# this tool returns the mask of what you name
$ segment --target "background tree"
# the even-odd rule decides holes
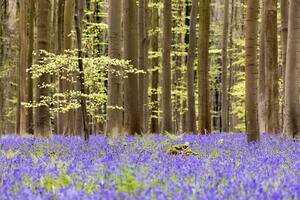
[[[162,63],[162,114],[162,132],[172,132],[172,123],[171,90],[171,38],[172,18],[171,20],[172,14],[172,1],[170,0],[164,0],[163,3],[164,6],[163,11],[163,39],[162,46],[163,50]]]
[[[299,55],[300,45],[299,41],[300,41],[299,37],[300,31],[300,0],[291,0],[290,5],[289,12],[288,33],[287,56],[285,84],[285,115],[284,130],[285,134],[291,137],[295,137],[300,132],[299,123],[299,69],[300,59]]]
[[[211,131],[210,107],[209,98],[210,94],[209,93],[209,74],[208,76],[209,68],[209,46],[210,16],[210,0],[204,0],[200,1],[199,8],[199,29],[198,52],[198,105],[199,103],[198,112],[198,133],[206,133]]]
[[[118,66],[111,65],[109,70],[108,77],[108,99],[107,112],[106,133],[107,135],[112,134],[122,134],[122,115],[123,111],[122,109],[123,105],[122,98],[122,89],[121,68]],[[121,59],[121,5],[119,0],[110,0],[109,5],[109,21],[108,19],[109,27],[109,56],[112,58]]]
[[[50,51],[50,22],[51,6],[51,2],[47,0],[38,0],[37,3],[37,40],[38,62],[42,62],[45,55],[44,51]],[[35,135],[47,137],[52,133],[51,127],[51,123],[49,110],[46,105],[42,105],[37,107],[35,111],[35,129],[34,131]],[[35,93],[36,99],[37,104],[43,104],[43,99],[49,95],[49,88],[45,87],[41,87],[41,86],[50,82],[50,75],[45,73],[39,77],[36,81]]]
[[[138,101],[139,97],[138,88],[138,75],[135,73],[128,73],[128,77],[125,79],[124,92],[124,107],[125,111],[124,116],[124,129],[125,133],[130,134],[137,134],[141,133],[141,125],[139,111]],[[137,27],[137,5],[135,0],[124,0],[124,23],[123,21],[124,30],[123,34],[124,40],[124,59],[129,60],[133,68],[137,68],[138,64],[138,50]]]
[[[189,39],[189,44],[187,60],[187,83],[188,103],[188,107],[186,123],[187,125],[187,131],[193,133],[197,132],[196,131],[196,126],[195,107],[195,103],[194,76],[194,67],[195,53],[197,41],[196,36],[196,30],[198,11],[198,2],[197,0],[193,0],[192,3],[192,7],[190,17]]]
[[[245,38],[246,46],[246,120],[247,138],[248,142],[257,141],[259,140],[258,120],[257,95],[257,78],[258,72],[256,58],[257,37],[258,21],[258,0],[247,0],[247,7],[246,30],[246,34]]]

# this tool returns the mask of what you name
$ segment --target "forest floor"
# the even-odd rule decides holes
[[[92,136],[87,144],[80,137],[69,137],[55,136],[49,139],[43,139],[8,137],[0,138],[0,199],[100,199],[300,199],[300,145],[291,141],[274,136],[262,135],[261,142],[257,144],[247,144],[245,134],[217,134],[209,136],[185,135],[177,136],[155,135],[148,135],[141,137],[126,137],[115,139],[108,139],[102,136]]]

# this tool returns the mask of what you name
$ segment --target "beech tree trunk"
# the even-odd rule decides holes
[[[287,57],[285,83],[285,109],[284,130],[285,134],[291,137],[295,137],[299,134],[300,130],[299,101],[299,77],[300,55],[300,36],[299,38],[300,32],[300,0],[291,0],[290,2],[289,15],[288,30]]]
[[[171,104],[172,106],[171,99],[171,39],[172,31],[171,33],[172,23],[172,1],[170,0],[164,0],[163,3],[164,6],[163,11],[163,39],[162,46],[163,44],[162,65],[162,132],[172,132],[172,109]]]
[[[228,35],[229,17],[229,0],[225,0],[224,11],[223,33],[222,36],[222,104],[221,109],[222,127],[222,131],[224,132],[228,132],[228,125],[229,127],[228,120],[228,98],[227,73],[227,55],[228,39]]]
[[[266,71],[265,84],[265,97],[266,119],[265,117],[266,123],[266,132],[271,133],[279,133],[279,88],[278,83],[279,85],[278,64],[278,52],[277,29],[277,0],[265,0],[265,24],[266,22],[265,29],[265,67]]]
[[[111,65],[109,70],[108,77],[108,95],[107,114],[106,131],[106,135],[116,135],[122,133],[122,116],[123,112],[122,107],[123,107],[122,94],[122,83],[121,77],[117,74],[121,73],[121,68],[118,66]],[[110,58],[121,59],[121,5],[119,0],[110,0],[109,5],[109,13],[108,18],[109,30],[108,28],[109,36],[108,41],[109,45],[108,49]]]
[[[261,133],[265,133],[266,131],[266,124],[265,120],[266,116],[265,110],[266,112],[265,103],[265,54],[265,25],[266,27],[265,18],[265,2],[262,2],[261,17],[262,18],[260,27],[260,31],[259,50],[259,84],[258,88],[259,92],[258,101],[258,110],[259,128],[259,132]]]
[[[50,47],[50,39],[51,7],[51,2],[48,0],[38,0],[37,3],[37,48],[39,61],[43,60],[44,54],[40,51],[49,51]],[[50,136],[52,132],[51,129],[51,125],[49,109],[44,105],[40,105],[42,106],[37,107],[35,111],[35,128],[34,132],[36,136],[41,136],[46,137]],[[41,88],[41,84],[50,84],[50,78],[49,74],[42,74],[36,81],[36,86],[35,90],[36,98],[36,102],[39,103],[43,100],[43,98],[49,95],[49,88]]]
[[[151,113],[150,128],[150,132],[153,133],[158,133],[159,131],[159,124],[158,120],[159,116],[158,110],[159,111],[158,91],[159,77],[159,70],[160,66],[159,59],[158,55],[154,55],[152,59],[152,67],[154,67],[150,70],[152,71],[151,76]],[[158,32],[159,24],[159,5],[158,7],[159,0],[153,0],[152,16],[151,21],[152,19],[152,27],[153,31],[151,41],[151,48],[153,53],[158,54],[159,51],[159,30]]]
[[[27,116],[26,112],[27,110],[24,105],[21,104],[25,102],[26,102],[26,77],[27,64],[28,48],[27,27],[27,13],[28,1],[26,0],[22,0],[24,1],[20,1],[20,11],[19,28],[19,32],[20,38],[19,36],[20,51],[19,55],[18,72],[18,103],[17,108],[16,133],[19,135],[23,135],[27,133],[27,126],[26,124],[27,120]]]
[[[258,16],[259,0],[247,0],[247,4],[246,27],[246,34],[245,38],[246,48],[245,46],[246,54],[246,120],[247,142],[255,142],[259,141],[258,117],[258,109],[257,100],[258,102],[257,93],[258,84],[257,80],[258,72],[256,59],[257,39],[258,20]]]
[[[127,73],[128,77],[125,79],[124,94],[124,107],[125,111],[124,116],[124,128],[125,134],[141,134],[141,124],[139,111],[139,107],[138,100],[139,102],[138,83],[138,75],[134,73]],[[138,64],[138,49],[137,26],[137,5],[135,0],[124,0],[124,30],[123,34],[124,40],[124,59],[129,60],[133,68],[137,68]]]
[[[188,108],[186,121],[187,127],[187,132],[194,133],[196,132],[196,127],[195,106],[195,100],[194,79],[194,67],[195,53],[197,41],[196,36],[196,29],[198,10],[198,2],[197,0],[193,0],[192,3],[192,7],[190,17],[189,39],[189,44],[187,62],[187,84],[188,102],[187,100]]]
[[[204,0],[200,1],[199,10],[199,30],[198,53],[198,101],[199,105],[198,110],[198,132],[204,134],[211,132],[211,123],[210,104],[209,95],[210,97],[209,80],[209,42],[210,20],[210,0]]]

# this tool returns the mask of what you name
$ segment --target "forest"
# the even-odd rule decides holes
[[[0,0],[0,199],[205,199],[300,199],[300,0]]]

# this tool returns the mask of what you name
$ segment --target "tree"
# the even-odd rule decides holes
[[[259,0],[247,0],[246,28],[246,33],[245,37],[246,65],[246,120],[247,138],[248,142],[254,142],[259,141],[258,119],[257,96],[257,78],[258,72],[256,58],[257,36],[258,20],[258,16]]]
[[[27,55],[28,49],[27,27],[27,13],[28,1],[24,0],[20,2],[20,18],[19,22],[20,46],[19,60],[18,67],[18,94],[17,117],[16,130],[17,134],[22,135],[26,134],[27,132],[27,113],[26,115],[27,110],[24,105],[21,104],[25,102],[26,102],[26,81],[27,59],[28,53]]]
[[[171,97],[171,39],[172,31],[171,33],[172,21],[172,1],[170,0],[164,0],[163,3],[164,6],[163,11],[163,39],[162,46],[163,44],[162,66],[162,132],[172,132],[172,118]]]
[[[122,112],[123,114],[122,107],[122,82],[120,75],[122,69],[118,66],[111,65],[109,70],[108,77],[108,97],[107,114],[106,131],[105,131],[107,135],[113,134],[121,134],[122,130]],[[109,0],[109,11],[108,20],[109,28],[108,30],[109,34],[108,38],[109,46],[109,58],[121,59],[121,5],[119,0]]]
[[[152,57],[152,67],[151,72],[152,70],[151,77],[151,113],[150,128],[150,132],[154,133],[158,133],[159,131],[159,126],[158,117],[159,117],[158,113],[159,109],[158,94],[159,74],[159,57],[160,56],[156,55]],[[159,0],[153,0],[152,15],[151,19],[152,23],[152,29],[151,48],[153,53],[158,54],[159,50]]]
[[[138,15],[138,65],[139,69],[143,71],[145,73],[140,73],[138,78],[139,88],[139,107],[140,119],[142,126],[141,128],[144,133],[145,129],[145,126],[146,128],[144,116],[145,118],[145,107],[146,109],[145,100],[145,95],[146,95],[145,91],[146,89],[145,84],[147,72],[146,59],[146,44],[147,40],[146,35],[146,22],[145,18],[146,12],[147,0],[139,0]]]
[[[79,77],[79,90],[81,93],[81,95],[84,95],[85,93],[84,80],[84,74],[82,57],[82,41],[81,30],[80,15],[79,4],[79,0],[75,0],[75,13],[74,17],[75,21],[76,37],[77,39],[78,57]],[[83,96],[81,96],[80,102],[81,108],[81,114],[82,118],[81,122],[83,122],[84,138],[85,141],[88,141],[90,133],[88,125],[88,120],[86,104],[86,98]]]
[[[266,132],[271,133],[279,133],[279,88],[278,83],[279,85],[278,64],[278,53],[277,30],[277,0],[265,0],[265,71],[266,76],[265,79],[265,110],[266,118],[265,116],[266,126]]]
[[[188,104],[187,119],[186,117],[187,131],[195,134],[196,130],[196,123],[195,110],[195,106],[194,75],[194,63],[195,57],[196,43],[197,45],[196,38],[196,29],[198,10],[198,2],[197,0],[193,0],[192,3],[192,7],[190,17],[189,38],[189,44],[187,62],[187,82]]]
[[[28,21],[29,19],[28,26],[28,57],[28,63],[27,65],[28,69],[31,68],[31,67],[33,63],[33,59],[34,39],[34,31],[35,3],[36,3],[35,0],[30,0],[29,7],[29,14]],[[28,108],[27,125],[27,133],[32,134],[34,134],[34,122],[33,118],[34,114],[33,112],[33,108]],[[28,77],[27,80],[27,101],[29,102],[33,102],[33,81],[31,77]]]
[[[259,132],[261,133],[265,133],[266,128],[266,124],[265,119],[266,118],[265,113],[265,65],[265,24],[266,26],[265,19],[265,2],[262,2],[261,17],[260,33],[259,48],[259,81],[258,90],[259,94],[258,99],[259,97],[258,106],[258,110],[259,128]]]
[[[285,108],[284,127],[284,133],[290,137],[296,137],[300,130],[299,115],[299,79],[300,51],[300,40],[299,36],[300,32],[300,0],[290,0],[289,17],[288,28],[287,57],[286,67],[285,84]]]
[[[206,133],[211,131],[210,107],[209,98],[209,79],[208,75],[209,67],[209,42],[210,20],[210,0],[204,0],[200,1],[199,8],[199,24],[198,57],[198,105],[199,103],[198,110],[198,133]]]
[[[73,45],[72,34],[72,28],[74,12],[74,0],[65,0],[64,11],[64,50],[71,50]],[[63,114],[62,118],[63,122],[61,122],[63,127],[63,134],[68,135],[74,134],[74,130],[75,114],[73,110],[69,110],[67,113]],[[63,80],[62,83],[63,92],[67,92],[73,90],[73,85],[70,80]],[[69,79],[73,78],[72,77],[71,75],[66,72],[63,74]]]
[[[36,21],[37,28],[37,44],[38,58],[40,62],[41,62],[45,55],[42,51],[49,51],[50,47],[50,26],[51,2],[48,0],[37,0],[37,23]],[[51,126],[50,115],[49,110],[46,105],[41,105],[36,108],[35,115],[35,129],[34,131],[35,135],[40,136],[48,137],[51,133]],[[36,101],[37,103],[41,103],[45,97],[49,95],[49,88],[41,86],[44,84],[48,84],[50,82],[50,78],[49,74],[42,74],[36,81],[36,89],[35,87]]]
[[[221,108],[222,126],[222,131],[224,132],[228,132],[228,127],[229,123],[228,118],[228,100],[227,73],[227,56],[228,38],[229,28],[228,30],[229,22],[229,0],[225,0],[224,11],[224,21],[223,25],[222,44],[222,104]]]
[[[138,102],[139,98],[138,89],[138,75],[135,73],[127,73],[128,77],[125,79],[124,92],[124,107],[125,111],[124,116],[124,130],[126,134],[141,134],[141,124],[140,119]],[[124,7],[123,5],[124,13],[124,20],[123,24],[124,28],[123,36],[124,40],[124,59],[129,61],[133,68],[137,68],[138,64],[138,51],[137,28],[137,6],[135,0],[124,0]]]

